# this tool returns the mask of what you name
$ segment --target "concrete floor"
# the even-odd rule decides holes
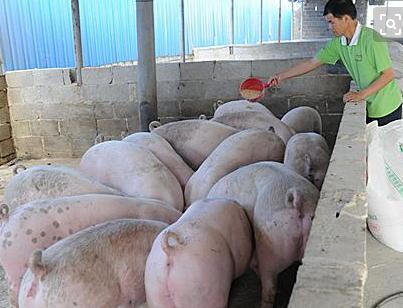
[[[403,253],[400,253],[391,249],[377,241],[368,231],[367,234],[367,257],[368,275],[365,290],[365,308],[403,308],[403,293],[386,302],[380,303],[386,298],[399,292],[403,292]]]

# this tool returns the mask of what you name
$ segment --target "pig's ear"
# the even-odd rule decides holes
[[[303,204],[303,196],[301,192],[298,189],[294,188],[289,188],[286,194],[286,202],[287,206],[291,208],[295,208],[301,211]]]
[[[155,129],[161,126],[161,122],[157,121],[153,121],[149,123],[149,131],[151,132]]]
[[[49,267],[45,264],[43,263],[42,258],[42,250],[35,250],[32,254],[29,261],[29,267],[30,269],[39,280],[41,280],[50,272]]]

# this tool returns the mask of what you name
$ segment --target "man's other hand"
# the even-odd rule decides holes
[[[364,100],[365,99],[364,95],[360,92],[356,92],[350,91],[343,96],[343,101],[344,103],[351,102],[359,102]]]

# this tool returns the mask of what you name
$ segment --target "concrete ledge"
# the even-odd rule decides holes
[[[367,213],[365,189],[366,185],[366,145],[365,102],[346,104],[340,125],[336,142],[321,194],[302,265],[299,270],[294,290],[288,308],[307,307],[363,307],[364,286],[367,274],[366,255],[366,217]],[[336,219],[336,213],[340,212],[340,216]]]

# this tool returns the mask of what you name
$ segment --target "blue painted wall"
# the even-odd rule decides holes
[[[71,0],[0,0],[0,47],[6,71],[37,68],[74,67],[74,49],[72,29]],[[124,61],[137,60],[136,11],[136,0],[80,0],[80,8],[84,66],[95,66]],[[191,53],[192,48],[228,44],[230,37],[230,0],[185,0],[186,53]],[[154,0],[156,56],[172,56],[180,54],[180,0]],[[256,44],[260,38],[260,0],[234,0],[235,20],[235,44]],[[265,0],[263,8],[263,41],[277,40],[278,24],[278,0]],[[282,40],[291,39],[291,4],[286,0],[282,0]]]

